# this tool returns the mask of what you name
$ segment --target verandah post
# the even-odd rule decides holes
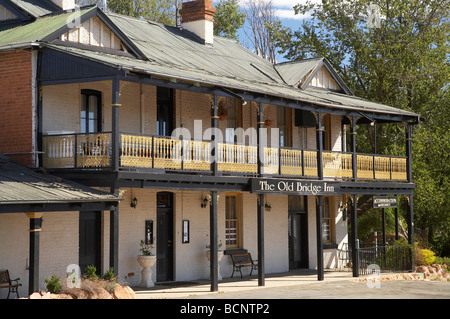
[[[119,121],[120,95],[120,80],[116,78],[113,78],[112,83],[112,134],[111,138],[112,150],[111,164],[112,170],[116,172],[119,170],[120,162],[120,142]],[[110,265],[114,270],[114,274],[118,276],[118,250],[119,220],[119,206],[115,206],[110,212]],[[117,196],[119,193],[119,188],[113,185],[109,191]]]
[[[352,160],[353,180],[356,181],[357,181],[357,164],[356,145],[356,122],[357,118],[354,116],[352,116],[352,118],[351,137],[352,156]]]
[[[265,286],[265,278],[264,245],[264,206],[265,198],[264,194],[260,194],[258,203],[257,212],[257,235],[258,257],[258,286]],[[263,103],[260,101],[259,105],[257,123],[258,128],[257,132],[258,154],[258,176],[263,176],[263,166],[264,146],[266,141],[263,141],[263,132],[263,127],[264,123],[263,118]]]
[[[30,295],[34,292],[39,292],[39,267],[40,245],[40,234],[42,223],[42,213],[27,213],[27,217],[28,217],[30,221],[30,225],[29,232],[30,233],[29,240],[29,287],[28,285],[29,295]]]
[[[351,226],[352,258],[352,263],[353,277],[358,277],[359,275],[359,265],[358,254],[357,235],[357,206],[358,208],[357,199],[357,194],[354,194],[353,200],[353,204]]]
[[[320,281],[324,280],[324,271],[323,248],[323,228],[322,224],[323,214],[323,196],[319,195],[317,201],[316,216],[317,250],[317,270],[318,280]],[[316,133],[317,155],[317,165],[318,179],[323,181],[323,138],[324,128],[322,125],[322,113],[317,111]]]
[[[264,251],[264,214],[265,206],[264,204],[265,198],[264,194],[260,194],[259,197],[258,209],[257,224],[258,256],[258,286],[265,286],[265,264],[264,260],[265,256]]]
[[[322,221],[323,217],[323,196],[319,195],[317,201],[316,219],[317,239],[317,272],[318,278],[316,278],[320,281],[324,281],[324,270],[323,247],[323,239],[322,235],[323,231]]]
[[[218,237],[217,214],[217,191],[211,191],[210,220],[210,272],[211,284],[210,291],[214,292],[218,291]]]
[[[218,164],[217,164],[219,152],[218,151],[218,143],[216,133],[217,133],[219,116],[218,115],[218,107],[217,94],[214,94],[213,100],[214,98],[213,104],[211,110],[211,127],[213,131],[212,130],[211,141],[211,168],[210,168],[213,176],[217,175],[218,168]]]
[[[120,81],[115,77],[112,81],[112,135],[111,139],[112,145],[112,152],[111,165],[113,171],[118,171],[120,163],[120,144],[119,121],[119,107],[121,106],[120,101]]]

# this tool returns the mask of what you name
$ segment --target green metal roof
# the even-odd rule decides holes
[[[44,40],[48,36],[60,30],[65,29],[68,22],[72,22],[75,16],[73,12],[63,12],[63,13],[41,17],[33,21],[16,24],[13,27],[3,26],[3,30],[0,31],[0,47],[11,45],[26,43],[37,42]],[[95,7],[89,7],[81,10],[80,11],[81,16],[95,9]]]
[[[276,64],[274,67],[278,71],[280,75],[288,85],[294,86],[305,76],[317,66],[319,62],[320,62],[324,59],[320,57],[321,58],[315,58],[296,61],[293,61]]]
[[[38,17],[42,16],[63,10],[49,0],[6,0],[13,4],[20,9],[25,12],[34,17]]]
[[[62,203],[97,202],[118,202],[121,198],[112,194],[88,187],[47,174],[46,175],[40,174],[26,167],[9,162],[4,157],[0,157],[0,206],[17,204]]]

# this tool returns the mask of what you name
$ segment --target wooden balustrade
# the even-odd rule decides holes
[[[234,144],[218,143],[217,159],[218,161],[218,171],[228,172],[251,173],[253,174],[257,173],[257,155],[258,148],[255,146],[242,145],[238,144]]]
[[[43,152],[44,150],[43,163],[44,167],[49,168],[82,168],[105,167],[110,166],[110,144],[111,137],[110,133],[94,133],[90,134],[75,134],[55,135],[45,136],[43,139]]]
[[[211,153],[212,143],[208,141],[180,140],[168,137],[148,136],[122,133],[120,141],[120,166],[124,168],[154,168],[166,170],[210,171],[212,158]],[[72,134],[43,136],[43,165],[47,168],[97,168],[110,167],[111,155],[111,133],[91,133],[89,134]],[[297,177],[318,177],[317,150],[301,150],[289,148],[282,148],[264,147],[261,158],[263,173],[269,175],[277,175]],[[393,180],[406,181],[406,157],[401,157],[357,154],[357,178],[373,180]],[[216,155],[217,159],[217,167],[220,172],[255,175],[258,171],[258,147],[238,144],[218,143]],[[353,179],[352,154],[328,151],[323,151],[322,156],[324,178],[330,178]]]
[[[53,135],[44,137],[43,142],[43,150],[44,154],[43,159],[43,166],[47,168],[71,168],[75,167],[75,135]]]
[[[324,177],[333,177],[348,178],[352,178],[353,174],[352,167],[352,154],[335,152],[327,151],[323,151],[322,155],[323,161],[323,173]]]
[[[284,149],[284,148],[280,150],[281,172],[282,175],[297,176],[303,176],[302,163],[302,150],[290,149]]]
[[[76,153],[76,167],[82,168],[105,167],[109,167],[110,165],[111,135],[108,133],[97,133],[93,134],[81,134],[77,135],[77,144]]]
[[[183,170],[204,171],[210,171],[210,165],[211,143],[208,141],[204,141],[184,140],[183,143]]]
[[[152,168],[153,163],[152,152],[153,147],[152,145],[153,141],[153,137],[149,136],[142,136],[127,134],[121,134],[121,157],[120,155],[121,166],[126,167],[133,167]]]

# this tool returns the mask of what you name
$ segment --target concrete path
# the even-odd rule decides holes
[[[304,270],[285,273],[266,275],[264,287],[258,287],[258,280],[256,276],[240,278],[239,276],[232,278],[227,278],[219,282],[219,292],[210,292],[210,284],[208,280],[204,280],[192,282],[179,282],[163,284],[157,284],[154,288],[146,289],[135,287],[136,299],[450,299],[450,282],[444,282],[421,280],[405,280],[381,281],[373,283],[361,282],[355,282],[351,272],[336,272],[326,271],[324,281],[318,281],[316,271]]]

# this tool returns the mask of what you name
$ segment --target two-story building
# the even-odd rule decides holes
[[[186,281],[211,277],[211,290],[217,290],[219,277],[230,277],[233,270],[229,254],[249,251],[258,262],[259,285],[264,285],[264,274],[298,268],[318,269],[318,280],[323,279],[324,268],[339,267],[338,251],[346,244],[355,245],[357,237],[349,238],[348,224],[351,220],[352,234],[357,231],[357,195],[405,195],[410,197],[409,228],[412,239],[412,216],[411,127],[419,121],[419,115],[356,97],[324,58],[273,64],[249,51],[235,41],[213,35],[213,8],[211,0],[199,0],[183,3],[180,28],[103,11],[94,5],[74,9],[74,1],[40,0],[0,0],[0,152],[23,164],[84,185],[110,192],[123,198],[119,206],[107,211],[81,212],[77,214],[44,214],[42,233],[48,239],[41,242],[41,249],[53,257],[40,261],[41,280],[55,274],[63,274],[68,264],[95,265],[101,273],[112,266],[120,277],[131,285],[140,284],[140,268],[136,260],[142,239],[152,244],[157,261],[153,269],[153,282]],[[405,157],[358,153],[355,141],[356,125],[395,123],[405,127]],[[18,257],[4,260],[0,250],[0,267],[11,267],[26,278],[25,261]],[[11,225],[0,237],[10,236],[20,228],[22,216],[7,218],[0,213],[0,222]],[[12,244],[7,249],[22,249],[21,243]],[[207,246],[211,248],[211,262],[206,257]],[[48,243],[59,233],[57,245]],[[79,237],[92,231],[93,236]]]

